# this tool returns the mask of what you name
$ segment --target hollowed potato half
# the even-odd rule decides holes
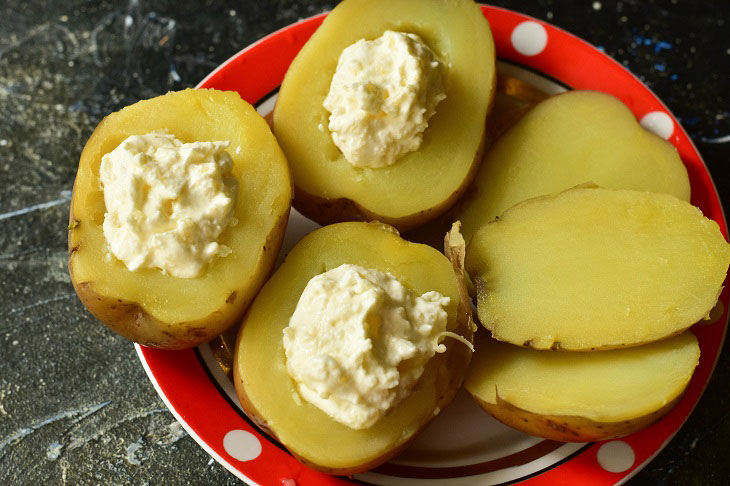
[[[476,287],[478,315],[481,322],[499,340],[526,347],[586,351],[642,344],[677,334],[709,315],[719,296],[730,261],[730,248],[716,223],[704,217],[699,209],[670,195],[646,192],[592,188],[574,188],[553,196],[534,197],[511,208],[495,221],[484,226],[475,234],[468,247],[466,267]]]
[[[621,101],[609,95],[593,91],[570,91],[550,98],[537,104],[523,116],[489,149],[469,191],[459,205],[456,217],[463,223],[463,232],[467,243],[479,227],[489,222],[513,205],[530,198],[559,192],[580,184],[591,182],[605,188],[641,190],[669,194],[686,201],[690,201],[690,186],[687,172],[675,148],[668,142],[641,127],[632,113]]]
[[[68,239],[70,276],[79,297],[90,312],[116,332],[143,345],[174,349],[191,347],[211,339],[238,321],[272,269],[282,240],[289,213],[292,191],[287,162],[266,122],[235,92],[190,89],[139,102],[106,117],[93,132],[82,153],[73,191]],[[99,176],[100,160],[130,135],[139,135],[163,129],[185,142],[202,141],[230,141],[228,151],[234,162],[232,172],[239,184],[234,216],[239,222],[227,228],[217,241],[231,248],[232,254],[212,260],[201,277],[189,279],[171,277],[154,268],[130,272],[121,261],[111,256],[102,230],[105,207]]]
[[[369,429],[355,430],[333,420],[318,408],[298,397],[295,384],[287,373],[283,343],[283,332],[308,281],[315,276],[345,263],[354,264],[390,273],[419,295],[434,290],[449,297],[447,330],[457,333],[471,341],[472,333],[467,303],[459,298],[466,295],[449,260],[434,248],[405,241],[391,228],[378,224],[353,222],[336,224],[316,230],[298,243],[261,291],[247,313],[237,340],[234,361],[234,383],[244,410],[258,425],[279,440],[289,451],[306,464],[329,473],[349,474],[372,468],[396,454],[432,419],[449,403],[462,383],[471,355],[470,349],[453,339],[444,341],[447,351],[430,359],[412,393]]]
[[[304,214],[322,224],[351,220],[367,221],[376,219],[404,230],[420,225],[446,211],[460,196],[475,174],[483,150],[488,109],[492,101],[495,83],[495,51],[490,29],[479,7],[470,0],[346,0],[334,9],[292,62],[281,87],[273,115],[273,130],[291,165],[295,187],[295,207]],[[322,106],[343,49],[361,39],[372,40],[382,35],[386,29],[417,34],[447,66],[445,80],[446,98],[438,104],[425,132],[420,149],[405,155],[390,167],[373,169],[352,167],[333,142],[328,128],[329,112]]]
[[[537,351],[499,342],[480,332],[476,344],[476,350],[465,383],[465,388],[483,408],[501,422],[529,434],[554,440],[580,442],[596,441],[628,435],[658,420],[676,404],[689,382],[699,359],[700,351],[697,339],[690,331],[676,337],[629,349],[580,353]]]

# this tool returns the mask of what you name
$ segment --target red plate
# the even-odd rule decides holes
[[[254,484],[287,486],[304,485],[366,484],[411,485],[438,478],[439,485],[512,483],[521,480],[531,484],[613,484],[625,481],[643,467],[668,443],[690,414],[709,380],[725,335],[729,294],[726,286],[710,321],[692,328],[701,346],[701,360],[686,392],[677,406],[659,422],[627,438],[591,444],[563,444],[527,436],[501,425],[479,410],[462,392],[404,453],[376,470],[350,478],[328,476],[305,467],[245,418],[238,404],[231,381],[221,373],[207,344],[188,351],[166,351],[136,347],[147,374],[164,402],[189,433],[209,453],[236,476]],[[629,107],[644,126],[675,144],[688,170],[692,191],[692,203],[717,222],[727,238],[727,228],[719,197],[707,169],[689,137],[663,103],[631,73],[596,48],[564,31],[535,19],[503,9],[483,6],[484,14],[490,23],[500,61],[499,69],[555,93],[569,88],[600,90],[617,96]],[[237,91],[264,114],[270,111],[278,88],[292,59],[327,15],[321,14],[275,32],[233,56],[202,81],[198,87]],[[317,225],[293,211],[282,252]]]

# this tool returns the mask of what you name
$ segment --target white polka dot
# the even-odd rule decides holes
[[[623,441],[612,441],[603,444],[598,450],[597,455],[597,461],[603,469],[609,472],[618,473],[623,472],[631,468],[635,461],[635,452],[629,444]]]
[[[650,131],[667,140],[670,138],[674,130],[674,124],[671,118],[667,113],[660,111],[656,111],[645,114],[641,119],[640,122],[641,126]]]
[[[228,454],[239,461],[249,461],[254,459],[260,455],[262,448],[260,441],[251,433],[243,430],[232,430],[225,435],[223,441],[223,447]]]
[[[547,32],[541,24],[533,21],[525,21],[516,26],[511,35],[511,42],[514,48],[521,54],[528,56],[533,56],[538,54],[544,50],[547,44]]]

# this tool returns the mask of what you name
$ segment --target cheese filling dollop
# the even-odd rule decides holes
[[[319,408],[335,420],[353,429],[365,429],[374,424],[410,392],[420,377],[428,360],[437,352],[445,351],[444,345],[437,342],[445,333],[448,317],[445,307],[450,299],[435,291],[418,296],[390,274],[352,264],[344,264],[311,278],[305,288],[283,334],[287,371],[295,383],[300,396]]]
[[[234,221],[233,212],[238,189],[236,181],[231,173],[233,161],[225,149],[230,145],[228,141],[184,143],[170,134],[154,132],[148,134],[130,136],[111,152],[103,156],[100,168],[100,176],[106,208],[103,225],[103,233],[112,255],[122,261],[131,272],[143,268],[157,268],[174,277],[187,278],[198,277],[209,262],[216,256],[224,256],[230,253],[230,249],[216,241],[226,227]]]
[[[381,168],[391,165],[406,153],[417,150],[420,146],[430,118],[435,113],[436,105],[446,97],[443,85],[443,64],[430,49],[416,34],[385,31],[381,37],[370,41],[362,39],[344,49],[340,56],[327,97],[323,103],[324,108],[331,113],[328,126],[334,143],[342,152],[349,163],[357,167]]]

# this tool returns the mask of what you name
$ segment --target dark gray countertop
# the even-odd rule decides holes
[[[70,194],[79,155],[88,136],[103,116],[137,100],[197,84],[213,68],[251,42],[287,24],[329,8],[335,2],[196,2],[132,0],[128,3],[72,0],[23,2],[0,1],[0,338],[0,484],[235,484],[239,482],[213,460],[184,432],[157,396],[140,365],[131,343],[107,330],[85,311],[73,292],[66,269],[66,231]],[[496,3],[551,22],[601,47],[644,80],[677,115],[703,154],[725,203],[730,192],[730,44],[730,4],[692,2],[520,1]],[[698,407],[672,442],[631,484],[726,484],[730,475],[730,358],[725,352]]]

